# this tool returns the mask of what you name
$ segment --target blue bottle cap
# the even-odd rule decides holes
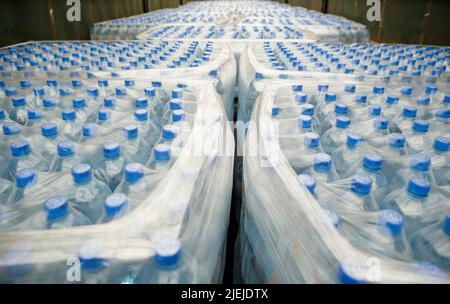
[[[403,229],[404,224],[404,220],[403,216],[399,213],[395,211],[390,209],[386,209],[379,212],[377,223],[382,230],[387,232],[394,236],[400,235]]]
[[[14,88],[7,87],[5,90],[5,95],[8,96],[8,97],[17,95],[17,90],[18,89]]]
[[[316,133],[309,132],[311,133],[306,133],[304,139],[304,143],[307,147],[311,148],[318,147],[320,142],[320,136]]]
[[[155,147],[154,154],[155,160],[169,160],[170,158],[170,146],[165,144],[159,144]]]
[[[156,91],[155,88],[145,88],[144,91],[146,95],[146,96],[150,97],[154,97],[156,95]]]
[[[417,113],[417,108],[408,106],[405,106],[403,109],[402,113],[404,117],[406,117],[411,118],[416,117]]]
[[[127,95],[126,88],[124,87],[117,87],[115,90],[116,97],[117,96],[125,96]]]
[[[138,127],[135,125],[129,124],[124,126],[123,129],[124,136],[128,139],[132,139],[137,138],[138,134]]]
[[[98,120],[103,121],[109,120],[111,117],[111,111],[106,108],[100,108],[98,112]]]
[[[292,90],[295,92],[299,92],[303,90],[303,85],[298,84],[296,85],[292,85]]]
[[[349,127],[351,123],[351,119],[345,116],[340,116],[336,118],[336,127],[341,129],[345,129]]]
[[[425,93],[428,94],[432,94],[436,93],[438,89],[436,88],[438,87],[432,86],[427,86],[425,89]]]
[[[429,123],[427,121],[421,120],[415,120],[413,124],[412,129],[417,132],[421,132],[423,133],[427,132],[429,127]]]
[[[178,130],[177,126],[169,124],[170,125],[164,125],[162,129],[162,134],[163,138],[168,139],[172,139],[176,137]]]
[[[41,126],[41,135],[47,138],[53,138],[57,136],[58,134],[58,129],[56,124],[54,123],[46,123]]]
[[[306,174],[301,174],[297,176],[297,180],[306,187],[309,192],[313,194],[316,186],[316,180],[313,176]]]
[[[407,187],[407,191],[412,194],[420,197],[424,197],[428,196],[428,194],[431,188],[431,183],[425,179],[421,177],[412,177],[411,179],[410,177]]]
[[[391,95],[389,95],[386,99],[386,103],[391,104],[393,104],[399,102],[399,97]]]
[[[86,106],[86,100],[83,98],[74,98],[72,101],[73,108],[81,108]]]
[[[366,103],[367,101],[367,95],[358,94],[355,98],[356,102],[361,103]]]
[[[42,96],[46,93],[45,92],[44,88],[40,87],[36,88],[33,88],[33,92],[35,96]]]
[[[26,88],[31,87],[31,85],[32,85],[30,81],[26,80],[21,80],[19,83],[21,88],[25,89]]]
[[[86,137],[93,137],[97,136],[97,125],[94,123],[85,123],[82,128],[82,135]]]
[[[162,86],[162,83],[159,81],[153,81],[151,82],[153,87],[158,87],[158,88]]]
[[[329,155],[325,153],[319,153],[314,156],[313,163],[314,169],[321,172],[328,171],[331,169],[332,161],[330,155]]]
[[[416,98],[416,103],[420,105],[429,105],[431,100],[429,97],[421,97],[417,99]]]
[[[106,197],[105,202],[105,213],[107,217],[114,217],[119,215],[123,213],[126,209],[128,205],[128,199],[126,195],[122,193],[115,193]]]
[[[63,120],[68,121],[75,120],[76,118],[76,111],[73,109],[66,109],[68,110],[64,110],[61,112],[62,118]]]
[[[66,197],[62,195],[56,195],[52,197],[45,201],[44,206],[44,210],[47,216],[47,221],[55,221],[60,220],[66,218],[69,212],[69,206],[68,201]]]
[[[96,88],[91,88],[87,89],[87,94],[88,96],[97,97],[99,96],[99,90]]]
[[[428,171],[431,163],[431,158],[424,154],[414,154],[416,155],[412,155],[410,161],[410,168],[421,171]]]
[[[14,107],[18,107],[25,106],[26,102],[25,98],[23,97],[14,97],[16,98],[12,98],[12,104]]]
[[[277,105],[273,105],[272,108],[272,116],[277,116],[280,110],[280,109]]]
[[[369,109],[369,114],[371,114],[373,116],[377,116],[381,115],[381,106],[375,105],[371,105],[373,106],[369,106],[368,111]]]
[[[59,156],[63,157],[73,155],[75,150],[75,146],[73,142],[69,140],[63,140],[57,144],[57,152]]]
[[[104,100],[103,105],[106,107],[111,107],[115,106],[115,99],[111,97],[105,97]]]
[[[108,80],[98,80],[98,86],[101,87],[108,87]]]
[[[345,88],[345,92],[352,93],[354,93],[356,89],[356,85],[346,85]]]
[[[67,96],[71,95],[72,92],[71,91],[69,88],[60,88],[59,91],[60,96]]]
[[[31,148],[27,140],[18,140],[13,142],[12,142],[10,146],[12,155],[16,157],[18,157],[26,155],[30,153],[31,152]]]
[[[71,172],[74,183],[79,184],[90,182],[92,179],[92,169],[90,165],[86,163],[81,163],[73,166]]]
[[[314,106],[311,104],[304,104],[301,109],[302,109],[302,110],[301,114],[306,115],[312,116],[314,113]]]
[[[83,82],[80,80],[72,80],[72,87],[77,88],[81,87],[82,85],[83,87]]]
[[[437,137],[434,142],[433,144],[433,148],[437,150],[442,152],[446,152],[449,151],[450,147],[450,139],[443,137]]]
[[[174,110],[172,113],[172,121],[174,122],[181,121],[185,119],[185,111],[180,109],[178,110]]]
[[[437,108],[435,115],[440,118],[445,119],[449,119],[450,117],[450,109],[446,108],[439,108],[438,110]]]
[[[406,138],[403,134],[397,133],[391,133],[388,140],[390,146],[398,148],[402,148],[405,146]]]
[[[347,146],[351,147],[355,147],[359,146],[360,142],[362,142],[363,138],[359,135],[357,134],[351,133],[347,135],[346,142]]]
[[[352,192],[357,193],[355,194],[365,195],[369,193],[370,193],[372,185],[372,181],[369,175],[368,175],[364,173],[357,173],[352,176],[351,187]]]
[[[406,87],[402,87],[401,89],[401,93],[404,95],[411,95],[412,93],[412,87],[408,87],[410,86]]]
[[[319,84],[318,87],[318,91],[327,91],[329,87],[329,85]]]
[[[30,185],[36,181],[37,179],[37,173],[34,169],[30,168],[25,168],[27,169],[22,169],[16,172],[16,183],[17,187],[21,188],[25,188],[26,186]]]
[[[366,155],[365,155],[363,159],[363,166],[369,170],[378,171],[380,170],[383,162],[383,158],[379,155],[374,153]]]
[[[380,86],[374,86],[373,89],[373,93],[376,94],[384,94],[384,87]]]
[[[325,93],[325,101],[329,102],[336,101],[337,97],[338,96],[334,93]]]
[[[56,100],[53,98],[46,97],[48,98],[44,98],[42,102],[43,103],[43,107],[46,108],[52,108],[56,106]]]
[[[297,93],[296,92],[295,97],[296,102],[301,103],[305,103],[307,100],[307,95],[303,93]]]
[[[135,99],[135,107],[138,108],[147,108],[148,106],[148,99],[144,97],[140,97]]]
[[[28,115],[28,119],[34,120],[32,119],[38,119],[42,117],[42,113],[40,109],[36,108],[30,108],[32,109],[28,109],[27,113]]]
[[[368,268],[364,263],[348,259],[341,263],[339,267],[339,279],[342,284],[366,284],[367,280]]]
[[[103,247],[100,240],[91,239],[82,243],[79,248],[77,254],[79,260],[81,264],[81,268],[84,270],[90,270],[90,271],[102,269],[106,266],[105,260],[102,256],[103,251]]]
[[[165,268],[169,268],[173,267],[177,265],[181,257],[181,244],[179,240],[175,238],[169,237],[162,237],[155,242],[155,260],[158,266]]]
[[[134,112],[135,119],[139,121],[147,121],[148,119],[148,111],[145,109],[139,109]]]
[[[21,131],[21,127],[18,123],[14,122],[5,122],[2,127],[4,135],[12,135],[19,134]]]
[[[135,85],[135,81],[133,80],[124,80],[124,85],[127,87],[131,87]]]
[[[450,212],[448,212],[445,217],[443,224],[443,229],[446,234],[450,236]]]
[[[172,91],[172,98],[181,98],[183,94],[183,90],[179,88],[174,88]]]
[[[109,143],[105,143],[103,147],[103,155],[105,159],[113,159],[119,157],[121,154],[121,148],[119,143],[115,142],[107,142]]]
[[[144,175],[144,167],[142,164],[138,163],[130,163],[125,166],[124,174],[126,182],[131,183],[133,183],[141,179]]]
[[[443,99],[443,103],[448,105],[449,103],[450,105],[450,95],[446,95]]]
[[[5,110],[0,108],[0,120],[1,120],[5,119],[6,115],[6,114]]]
[[[348,106],[346,104],[338,103],[335,106],[335,113],[341,115],[346,115],[348,112]]]
[[[300,115],[299,120],[299,124],[300,128],[311,128],[312,124],[312,118],[310,116],[304,115]]]
[[[379,130],[383,130],[387,129],[388,125],[388,120],[385,118],[381,117],[374,119],[374,127]]]
[[[182,108],[181,101],[182,100],[176,99],[171,99],[169,102],[170,109],[173,110],[181,109]]]

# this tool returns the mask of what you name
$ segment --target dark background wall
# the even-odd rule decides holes
[[[0,46],[31,40],[62,39],[89,39],[89,31],[91,24],[95,22],[129,16],[163,8],[174,7],[190,1],[186,0],[81,0],[81,22],[68,22],[66,18],[66,0],[0,0]],[[367,25],[371,33],[371,39],[380,42],[417,43],[425,44],[450,45],[450,0],[381,0],[381,22],[370,22],[366,20],[367,0],[279,0],[295,6],[301,6],[331,14],[340,15]]]

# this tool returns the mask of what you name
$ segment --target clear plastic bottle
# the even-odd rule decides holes
[[[104,144],[103,149],[103,155],[104,159],[97,167],[95,172],[95,176],[105,183],[110,189],[113,192],[122,179],[122,175],[123,169],[125,165],[125,161],[121,154],[121,147],[119,143],[115,142],[109,142]]]
[[[332,182],[338,179],[337,174],[334,169],[330,155],[323,153],[319,153],[314,156],[313,166],[307,169],[304,173],[313,176],[317,180],[323,182]]]
[[[104,212],[102,216],[99,221],[101,223],[106,223],[120,218],[126,215],[128,211],[128,199],[125,194],[116,192],[106,197],[104,204]]]
[[[75,154],[75,145],[72,141],[68,140],[62,140],[57,145],[57,155],[53,159],[50,165],[49,170],[51,172],[67,171],[71,170],[74,165],[78,164],[83,162],[82,158]]]

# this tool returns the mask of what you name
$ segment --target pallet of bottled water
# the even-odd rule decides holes
[[[450,106],[450,91],[447,83],[424,84],[386,83],[382,86],[368,82],[355,84],[342,77],[334,81],[301,79],[260,80],[257,86],[258,94],[246,138],[244,162],[244,199],[236,261],[238,271],[245,283],[450,283]]]
[[[239,118],[246,121],[250,118],[253,103],[255,99],[254,84],[261,79],[284,79],[288,78],[311,79],[330,79],[345,78],[356,83],[371,82],[377,82],[383,85],[402,85],[410,87],[416,83],[427,83],[431,85],[435,83],[448,83],[450,75],[447,70],[450,52],[449,48],[443,47],[412,45],[388,44],[338,44],[316,43],[286,42],[287,41],[271,42],[267,41],[253,44],[242,54],[239,63],[240,72],[238,81],[240,105]],[[410,88],[403,94],[408,94]]]
[[[130,78],[124,86],[133,85],[133,78],[146,77],[159,77],[184,78],[188,75],[195,79],[217,79],[217,91],[222,95],[227,115],[232,118],[233,108],[233,103],[236,78],[236,64],[232,53],[228,46],[211,42],[170,40],[155,39],[146,41],[55,41],[29,42],[0,49],[0,74],[2,79],[12,79],[23,78],[17,89],[31,90],[27,78],[49,78],[48,86],[51,94],[60,95],[70,95],[72,91],[85,90],[82,81],[77,81],[80,77],[92,79],[100,77],[107,78]],[[74,80],[66,87],[60,86],[53,78],[62,77]],[[100,90],[104,91],[108,84],[99,84]],[[0,87],[5,88],[5,82],[0,80]],[[40,94],[38,88],[35,94]]]
[[[184,71],[192,71],[191,79],[179,78],[182,68],[124,69],[108,67],[108,62],[128,64],[141,51],[161,57],[168,47],[178,49],[177,44],[162,42],[151,49],[149,44],[141,49],[139,44],[125,42],[111,43],[57,43],[43,42],[2,49],[0,53],[3,64],[0,92],[0,123],[1,127],[0,156],[0,282],[11,283],[172,283],[220,282],[222,277],[230,201],[234,144],[232,132],[228,125],[221,95],[217,91],[223,84],[217,75],[208,75],[212,66],[203,58],[196,68],[188,67]],[[205,45],[203,56],[216,56],[210,45]],[[186,46],[194,55],[200,48],[194,43]],[[84,73],[75,62],[88,65],[88,78]],[[218,63],[214,70],[224,73]]]

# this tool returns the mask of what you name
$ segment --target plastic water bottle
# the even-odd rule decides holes
[[[10,119],[19,123],[22,125],[24,125],[26,121],[28,116],[27,111],[27,103],[25,98],[23,97],[15,97],[11,99],[11,100],[13,108],[10,112],[9,110],[9,115]]]
[[[69,199],[71,206],[86,216],[94,223],[99,219],[103,211],[103,203],[105,199],[111,192],[109,188],[103,183],[95,178],[92,173],[92,169],[90,165],[85,163],[78,164],[73,167],[71,172],[73,180],[73,185],[70,191]]]
[[[122,193],[115,193],[106,197],[104,205],[104,212],[99,222],[102,223],[106,223],[120,218],[127,214],[128,208],[128,199],[126,195]]]
[[[447,272],[450,271],[450,252],[449,248],[450,226],[450,214],[448,211],[444,218],[444,220],[432,225],[422,228],[413,237],[412,235],[411,243],[413,247],[416,258],[425,261],[430,262],[440,267]]]
[[[77,117],[76,111],[73,109],[67,109],[69,110],[64,110],[61,112],[61,116],[62,120],[59,125],[59,129],[62,135],[71,140],[78,140],[80,137],[81,130],[82,128],[82,124],[81,120]]]
[[[67,228],[77,226],[93,224],[90,220],[78,211],[69,206],[69,203],[66,197],[62,195],[55,195],[44,202],[43,206],[43,210],[27,218],[20,226],[20,230],[54,229]]]
[[[436,184],[433,174],[431,170],[431,158],[425,154],[416,154],[410,156],[410,162],[408,168],[402,168],[399,170],[395,171],[389,182],[388,188],[392,191],[401,188],[405,187],[411,177],[420,177],[425,179],[432,184]]]
[[[317,180],[323,182],[332,182],[338,179],[337,174],[334,169],[330,155],[323,153],[319,153],[314,156],[313,166],[307,169],[304,173],[313,176]]]
[[[32,168],[38,171],[48,171],[49,166],[46,160],[42,159],[41,155],[35,155],[32,151],[32,149],[28,141],[24,140],[18,140],[11,143],[11,154],[13,158],[10,162],[8,171],[11,178],[13,179],[17,171],[28,168]]]
[[[343,178],[348,176],[351,168],[355,166],[355,164],[360,164],[363,156],[366,154],[366,150],[362,144],[362,137],[357,134],[351,133],[347,135],[346,144],[339,147],[339,148],[332,152],[332,158],[337,172],[339,177]]]
[[[14,188],[11,194],[7,199],[5,203],[9,205],[13,205],[24,197],[25,192],[29,193],[33,193],[33,187],[37,184],[38,174],[34,169],[28,168],[26,169],[22,169],[16,172],[16,177],[15,179],[16,183]]]
[[[182,256],[182,247],[180,241],[171,237],[160,237],[155,243],[155,255],[154,262],[146,267],[144,267],[142,272],[135,281],[138,283],[169,284],[179,284],[197,282],[192,271],[189,266],[189,262],[183,254]]]
[[[121,143],[122,150],[122,154],[126,164],[134,162],[146,163],[150,149],[140,135],[139,130],[137,125],[129,124],[123,127],[123,140]]]
[[[432,136],[447,136],[449,128],[450,128],[450,109],[449,107],[447,108],[441,108],[437,109],[433,118],[429,120]]]
[[[377,202],[381,202],[384,198],[387,193],[388,189],[388,182],[385,176],[382,171],[383,162],[383,158],[379,155],[375,153],[371,153],[364,156],[362,161],[362,165],[355,170],[355,173],[364,173],[368,175],[372,181],[372,188],[371,192],[373,193],[374,197]]]
[[[408,106],[405,106],[402,111],[402,114],[392,119],[392,122],[389,127],[390,127],[390,132],[393,133],[403,133],[412,128],[413,123],[417,116],[417,108]]]
[[[139,132],[142,133],[142,138],[144,139],[148,147],[153,147],[153,146],[159,137],[160,133],[160,131],[158,127],[152,122],[155,120],[150,120],[149,118],[148,111],[145,109],[139,109],[134,112],[134,116],[135,120],[134,122],[139,128]]]
[[[110,189],[113,192],[122,179],[122,172],[125,164],[125,160],[121,155],[121,147],[119,143],[115,142],[104,143],[103,150],[103,155],[104,159],[97,167],[95,172],[95,176],[100,180],[104,182]]]
[[[450,146],[450,139],[443,137],[438,137],[434,140],[433,147],[426,150],[424,154],[429,155],[431,159],[433,175],[435,179],[436,184],[442,186],[450,186],[450,152],[449,154]]]
[[[57,155],[53,159],[49,167],[49,171],[52,172],[67,171],[71,170],[74,165],[84,162],[82,161],[84,160],[75,153],[75,145],[72,141],[68,140],[62,140],[57,145]]]
[[[373,128],[372,130],[368,132],[360,131],[361,135],[365,138],[369,145],[375,148],[379,148],[384,146],[388,135],[389,135],[389,121],[385,118],[379,117],[381,118],[376,118],[373,122]]]
[[[335,150],[344,144],[345,144],[346,138],[350,128],[351,120],[347,117],[343,116],[338,118],[337,116],[335,126],[326,131],[322,136],[322,146],[325,152],[330,154]]]
[[[429,124],[427,121],[419,120],[415,120],[412,127],[409,132],[405,133],[406,137],[408,146],[408,150],[410,154],[420,153],[425,150],[432,145],[432,138],[429,137],[428,132]]]
[[[383,116],[390,120],[397,116],[401,113],[402,108],[401,107],[400,100],[398,96],[390,95],[388,96],[387,96],[383,105]]]
[[[25,123],[25,126],[30,127],[34,127],[42,125],[44,122],[43,114],[41,110],[38,108],[29,108],[27,111],[27,119]]]
[[[356,122],[355,125],[364,122],[362,123],[367,122],[380,117],[381,115],[382,109],[380,105],[371,105],[367,107],[367,111],[364,112],[360,115],[354,115],[352,118],[353,122]],[[371,122],[367,123],[370,124],[370,123]]]
[[[171,155],[171,148],[169,145],[165,144],[157,144],[153,150],[153,154],[148,163],[147,166],[148,167],[157,171],[158,172],[164,172],[164,173],[169,170],[173,162],[174,161],[172,156]]]
[[[33,147],[36,152],[43,157],[47,159],[49,165],[56,154],[56,150],[57,142],[61,139],[58,135],[58,128],[57,124],[53,123],[46,123],[41,126],[41,130],[39,140],[33,141]]]
[[[434,221],[433,214],[437,210],[439,210],[439,205],[445,205],[445,199],[436,192],[430,192],[432,184],[422,177],[414,177],[410,178],[406,187],[392,192],[386,197],[382,204],[383,208],[393,209],[400,213],[404,216],[408,226],[406,228],[409,235],[411,235],[416,231],[428,223]]]
[[[312,124],[313,120],[311,116],[305,115],[300,115],[299,120],[299,132],[302,133],[307,133],[314,132],[313,129]]]

